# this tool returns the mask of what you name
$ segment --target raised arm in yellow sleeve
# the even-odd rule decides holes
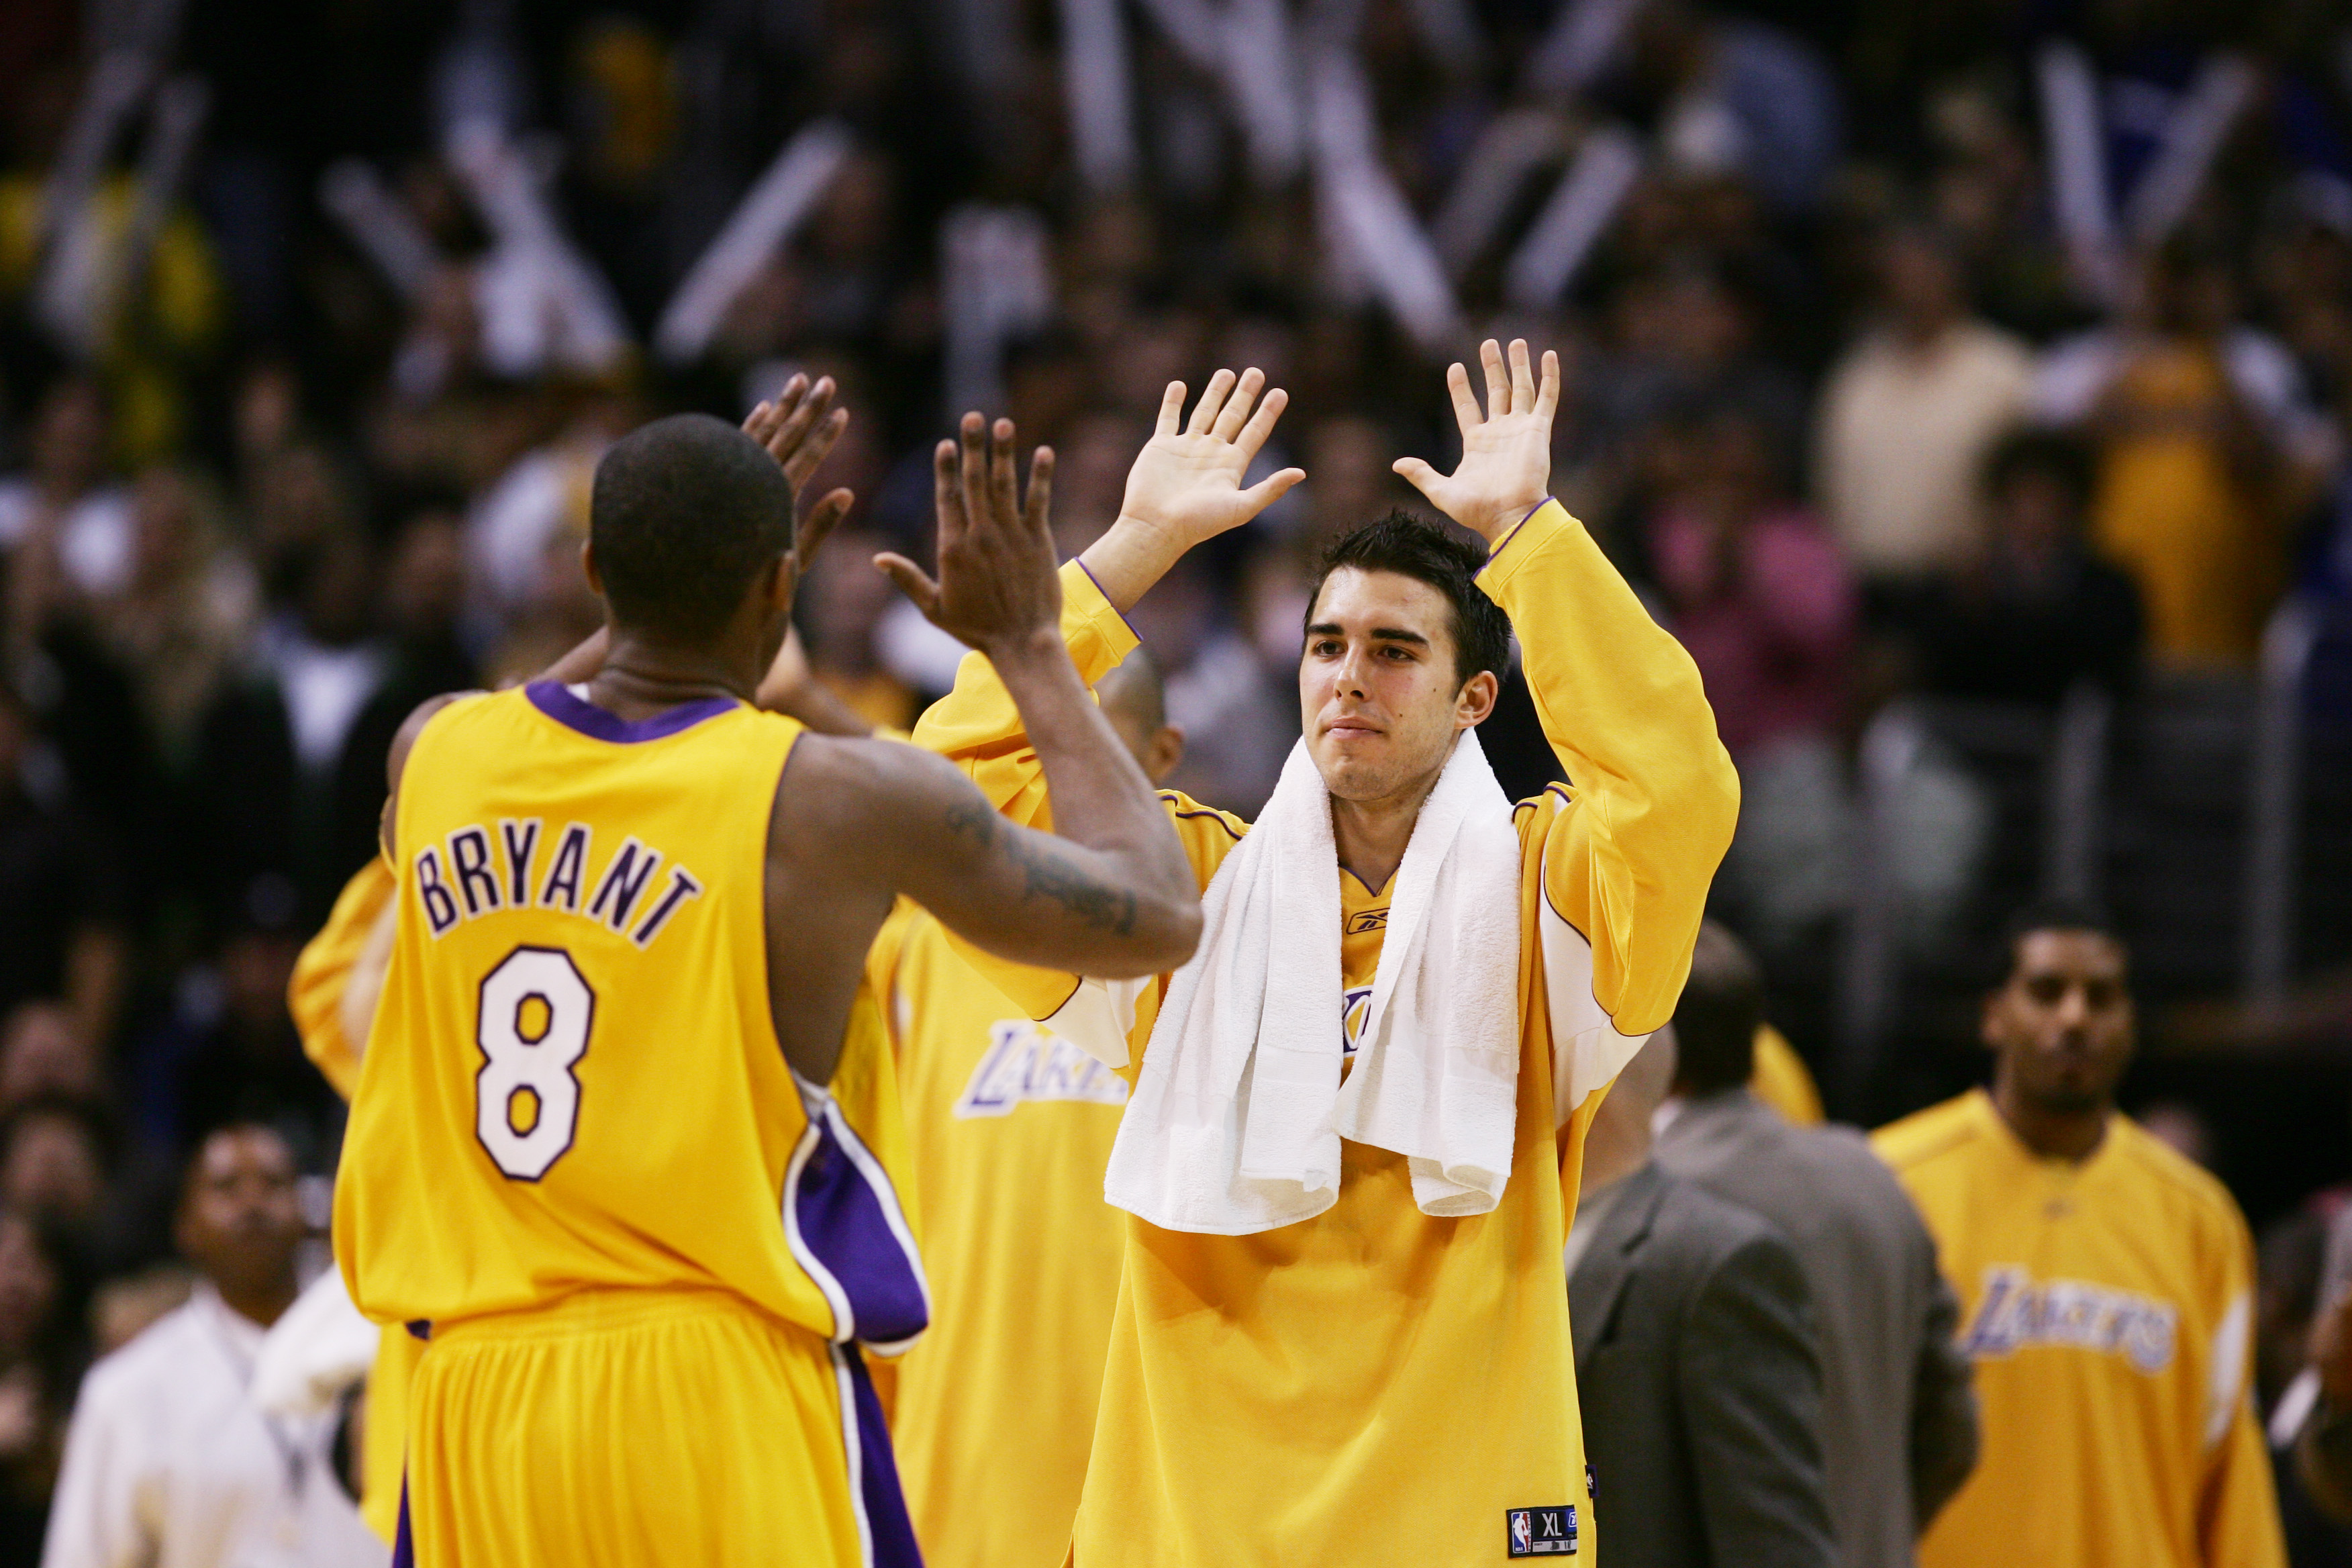
[[[1024,826],[1050,829],[1051,815],[1041,766],[1028,746],[1012,701],[985,659],[974,655],[962,661],[953,690],[921,716],[914,742],[940,752],[962,768],[1003,815]],[[950,944],[1013,1003],[1115,1067],[1130,1064],[1156,1014],[1159,984],[1083,985],[1079,976],[1013,964],[992,957],[948,932]],[[1091,688],[1139,646],[1135,634],[1078,562],[1063,566],[1063,633],[1081,676]],[[1160,792],[1200,885],[1204,888],[1247,827],[1239,818],[1202,805],[1177,791]]]
[[[1542,856],[1544,906],[1538,917],[1555,1040],[1557,1112],[1564,1120],[1611,1077],[1644,1036],[1667,1021],[1683,985],[1709,885],[1736,824],[1739,789],[1692,658],[1652,617],[1583,528],[1555,500],[1546,500],[1496,546],[1480,583],[1511,617],[1541,726],[1570,779],[1520,818],[1523,843]]]
[[[374,857],[345,884],[325,924],[301,952],[289,984],[288,1003],[306,1054],[346,1102],[355,1091],[367,1033],[390,954],[391,922],[386,919],[395,885],[393,872],[381,857]]]
[[[1044,827],[1049,824],[1042,771],[1011,698],[984,657],[973,652],[962,659],[953,690],[921,715],[914,732],[913,742],[944,756],[962,768],[1001,812],[1024,826]],[[1079,563],[1072,561],[1060,569],[1063,599],[1061,631],[1082,679],[1091,688],[1139,645],[1133,631]]]

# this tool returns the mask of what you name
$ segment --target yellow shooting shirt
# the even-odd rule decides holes
[[[378,918],[394,893],[394,876],[379,855],[349,879],[321,930],[304,946],[289,985],[289,1006],[306,1054],[341,1098],[348,1101],[355,1091],[364,1047],[364,1033],[357,1039],[343,1015],[348,983],[362,962]]]
[[[544,1306],[582,1289],[721,1289],[823,1338],[892,1350],[923,1328],[925,1286],[896,1178],[906,1153],[883,1014],[869,986],[859,991],[834,1083],[812,1086],[791,1072],[772,1026],[763,894],[767,833],[780,774],[801,726],[722,698],[628,723],[552,681],[454,701],[424,726],[401,779],[394,841],[399,905],[393,954],[354,1098],[336,1192],[335,1250],[357,1305],[377,1321],[444,1322]]]
[[[350,1015],[349,987],[373,942],[376,921],[395,893],[395,879],[387,863],[374,857],[348,880],[320,931],[304,946],[289,985],[289,1005],[306,1054],[346,1101],[356,1089],[366,1036]],[[410,1383],[424,1345],[401,1324],[383,1327],[377,1356],[366,1380],[367,1403],[362,1441],[361,1512],[365,1522],[389,1543],[395,1537],[404,1467]]]
[[[923,1258],[932,1288],[935,1326],[898,1364],[893,1438],[910,1512],[929,1568],[982,1568],[1058,1563],[1069,1540],[1092,1437],[1120,1270],[1122,1215],[1103,1200],[1103,1173],[1129,1089],[1127,1080],[1030,1018],[953,951],[935,920],[924,913],[909,923],[894,958],[886,959],[899,1074],[924,1217]]]
[[[1504,1562],[1514,1554],[1514,1516],[1549,1556],[1594,1550],[1560,1252],[1594,1093],[1673,1011],[1711,878],[1737,816],[1737,784],[1690,658],[1648,616],[1576,521],[1547,502],[1494,552],[1480,584],[1514,618],[1539,716],[1572,782],[1517,807],[1523,854],[1518,1112],[1512,1177],[1493,1212],[1435,1219],[1414,1205],[1406,1160],[1371,1146],[1346,1144],[1339,1201],[1317,1218],[1254,1236],[1170,1232],[1125,1215],[1125,1264],[1074,1546],[1081,1567],[1211,1568],[1342,1562],[1366,1568]],[[1012,706],[983,660],[971,658],[916,737],[962,764],[1001,809],[1022,822],[1045,820],[1045,782]],[[994,966],[988,973],[1031,1013],[1073,1038],[1126,1037],[1132,1080],[1168,978],[1117,987]],[[1134,646],[1133,634],[1077,566],[1065,568],[1065,632],[1087,679],[1097,680]],[[1169,794],[1168,810],[1202,886],[1247,829],[1240,820]],[[1370,984],[1383,931],[1378,896],[1343,879],[1343,973],[1349,989]]]
[[[1883,1129],[1873,1141],[1919,1207],[1963,1306],[1962,1348],[1973,1359],[1983,1438],[1978,1468],[1921,1541],[1920,1568],[1962,1568],[2027,1558],[2074,1568],[2282,1568],[2284,1559],[2271,1470],[2248,1397],[2253,1254],[2244,1220],[2221,1184],[2118,1114],[2098,1150],[2080,1163],[2035,1156],[1979,1089]]]

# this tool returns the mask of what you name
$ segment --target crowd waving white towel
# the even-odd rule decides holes
[[[1513,1159],[1518,1059],[1519,847],[1510,808],[1472,731],[1465,731],[1422,810],[1393,887],[1390,917],[1355,1064],[1343,1083],[1339,875],[1328,794],[1303,742],[1295,749],[1265,813],[1203,894],[1204,935],[1194,958],[1172,977],[1108,1167],[1107,1199],[1162,1228],[1210,1234],[1248,1235],[1314,1217],[1338,1200],[1342,1138],[1407,1156],[1418,1207],[1434,1216],[1488,1213],[1502,1195]]]

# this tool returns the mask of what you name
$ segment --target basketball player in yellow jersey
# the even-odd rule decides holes
[[[1920,1568],[1959,1568],[2025,1559],[2081,1568],[2283,1568],[2284,1554],[2270,1465],[2249,1403],[2253,1252],[2244,1220],[2222,1185],[2116,1111],[2113,1092],[2135,1047],[2125,947],[2093,910],[2053,904],[2029,910],[2015,923],[2011,973],[1986,1003],[1981,1031],[1995,1058],[1993,1085],[1888,1126],[1873,1141],[1920,1208],[1963,1307],[1960,1349],[1971,1357],[1983,1437],[1977,1469],[1920,1541]]]
[[[1091,1440],[1120,1272],[1123,1215],[1104,1202],[1102,1175],[1129,1093],[1125,1079],[1033,1021],[952,950],[937,921],[919,914],[894,945],[887,934],[876,952],[893,1014],[898,1074],[922,1217],[922,1249],[933,1300],[933,1328],[898,1364],[892,1437],[917,1533],[929,1568],[981,1568],[1058,1563],[1069,1539]],[[1139,649],[1095,687],[1103,711],[1148,776],[1163,779],[1182,757],[1182,731],[1167,723],[1159,673]]]
[[[888,1068],[879,1005],[862,983],[866,948],[901,892],[1003,958],[1137,974],[1183,962],[1198,932],[1197,891],[1150,788],[1094,707],[1062,646],[1043,450],[1020,499],[1007,422],[990,438],[976,415],[939,453],[940,581],[916,574],[927,615],[983,652],[1021,704],[1061,810],[1057,837],[1006,827],[955,770],[903,744],[817,736],[747,701],[782,641],[797,574],[793,488],[758,441],[715,420],[689,415],[655,422],[614,444],[595,474],[586,569],[606,606],[608,645],[592,679],[427,703],[394,744],[385,849],[399,879],[394,953],[359,1079],[336,1196],[336,1252],[361,1310],[430,1335],[412,1391],[404,1552],[422,1564],[910,1563],[916,1557],[856,1343],[898,1342],[921,1331],[928,1304],[904,1214],[875,1153],[835,1103],[876,1092],[847,1074]]]
[[[1566,1232],[1559,1161],[1565,1142],[1570,1194],[1596,1093],[1672,1010],[1737,806],[1737,786],[1691,659],[1653,620],[1580,524],[1546,496],[1559,366],[1547,353],[1539,386],[1525,344],[1484,344],[1485,412],[1458,364],[1448,374],[1465,452],[1451,477],[1408,458],[1397,468],[1482,546],[1412,518],[1383,520],[1339,541],[1313,593],[1299,670],[1304,754],[1328,799],[1338,890],[1335,1016],[1324,1039],[1259,1041],[1335,1081],[1380,1038],[1364,1033],[1416,823],[1468,730],[1490,712],[1515,624],[1537,710],[1572,783],[1511,808],[1519,962],[1509,986],[1503,1184],[1487,1210],[1441,1216],[1421,1206],[1419,1162],[1370,1142],[1342,1142],[1335,1196],[1318,1215],[1275,1228],[1221,1234],[1127,1218],[1124,1274],[1073,1549],[1078,1568],[1228,1568],[1343,1562],[1360,1568],[1419,1568],[1593,1553],[1596,1532],[1582,1451],[1560,1253]],[[1248,521],[1284,475],[1246,491],[1238,483],[1284,402],[1257,375],[1218,372],[1187,425],[1181,385],[1170,387],[1157,432],[1131,472],[1120,519],[1063,576],[1072,603],[1124,611],[1192,545]],[[971,660],[953,693],[924,717],[916,738],[961,762],[1015,820],[1038,820],[1045,803],[1007,694]],[[1034,1016],[1145,1085],[1167,978],[1139,986],[1000,974]],[[1167,805],[1203,888],[1256,828],[1175,795]],[[1080,666],[1097,677],[1126,647],[1109,636]],[[1266,994],[1310,977],[1266,973]]]

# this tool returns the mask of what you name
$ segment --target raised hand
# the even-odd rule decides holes
[[[1142,525],[1162,534],[1170,544],[1183,549],[1242,525],[1306,477],[1301,468],[1286,468],[1244,489],[1241,483],[1286,405],[1286,393],[1276,388],[1258,400],[1265,377],[1254,367],[1239,374],[1221,369],[1213,375],[1189,422],[1182,419],[1185,385],[1177,381],[1167,387],[1154,433],[1129,471],[1119,521]]]
[[[1417,458],[1398,458],[1392,468],[1447,515],[1494,544],[1548,497],[1552,425],[1559,391],[1559,367],[1556,353],[1545,351],[1539,388],[1524,339],[1511,342],[1507,372],[1502,349],[1491,338],[1480,345],[1488,404],[1482,416],[1465,366],[1457,362],[1448,368],[1447,382],[1463,439],[1463,458],[1450,477]]]
[[[1041,636],[1058,651],[1061,595],[1049,512],[1054,453],[1041,446],[1033,457],[1025,498],[1019,493],[1014,456],[1015,427],[1009,419],[998,419],[992,435],[979,413],[964,415],[958,441],[941,441],[934,452],[939,577],[936,582],[912,562],[893,552],[877,555],[874,561],[931,622],[993,658]]]
[[[853,505],[854,496],[847,489],[835,489],[808,509],[801,505],[801,493],[848,423],[848,411],[831,407],[837,389],[831,377],[821,377],[812,385],[805,374],[795,374],[773,400],[761,402],[747,416],[741,428],[765,447],[782,468],[793,490],[795,519],[793,554],[799,570],[804,574],[819,547]]]

